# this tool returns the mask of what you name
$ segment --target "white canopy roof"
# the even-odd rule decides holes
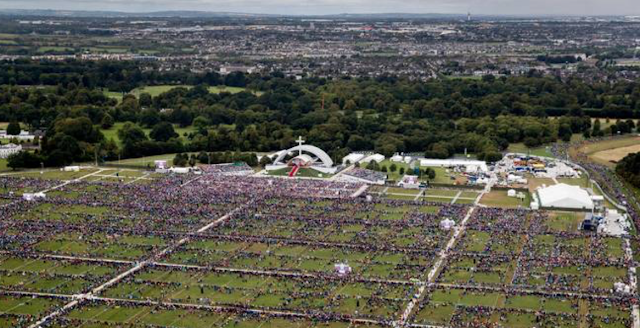
[[[539,200],[541,207],[565,208],[568,209],[580,209],[593,210],[594,205],[590,195],[586,190],[579,187],[566,184],[558,184],[539,189],[538,192]]]

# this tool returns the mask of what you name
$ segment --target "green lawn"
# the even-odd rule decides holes
[[[140,87],[133,90],[129,93],[139,98],[142,93],[149,93],[152,97],[156,97],[163,93],[167,92],[175,88],[183,87],[188,89],[194,87],[190,85],[161,85],[155,86]],[[245,91],[249,91],[245,88],[238,87],[220,86],[214,86],[208,88],[209,92],[213,94],[218,94],[223,92],[227,92],[233,94],[239,93]],[[122,101],[123,98],[123,94],[119,92],[113,92],[103,88],[103,93],[108,97]],[[264,94],[260,91],[250,91],[257,96]]]
[[[150,156],[146,157],[126,159],[120,161],[116,161],[108,162],[110,164],[118,164],[136,166],[141,168],[154,167],[154,161],[159,160],[167,160],[170,167],[172,165],[172,161],[177,154],[164,154],[162,155]]]
[[[7,160],[5,159],[0,159],[0,171],[8,170],[9,168],[7,166]]]
[[[119,122],[114,124],[114,126],[109,129],[101,129],[101,131],[107,140],[112,139],[119,145],[117,146],[122,146],[122,142],[118,136],[117,131],[123,127],[125,123]],[[184,134],[186,133],[188,134],[197,131],[194,126],[182,128],[177,125],[174,125],[174,129],[177,134],[184,140]],[[143,130],[148,137],[151,130],[150,128],[143,128]]]
[[[513,144],[510,144],[508,148],[507,147],[507,152],[519,153],[528,154],[536,156],[550,157],[554,157],[550,150],[550,147],[546,146],[539,147],[529,148],[522,143],[517,143]]]
[[[515,197],[507,197],[507,190],[494,190],[489,193],[485,194],[482,198],[480,202],[482,204],[490,207],[511,208],[516,208],[520,206],[524,207],[528,207],[530,203],[530,196],[527,192],[525,199],[522,201]]]
[[[386,159],[379,164],[380,168],[385,167],[387,168],[388,179],[392,181],[399,181],[405,174],[409,175],[413,175],[414,171],[410,168],[409,164],[403,163],[393,162],[388,159]],[[437,167],[431,167],[436,173],[436,177],[432,182],[438,184],[454,184],[455,180],[451,178],[457,176],[452,173],[446,173],[447,168]],[[393,163],[398,168],[393,172],[390,171],[390,168]],[[404,174],[400,174],[400,168],[404,168]],[[421,181],[428,181],[424,177]],[[427,167],[421,167],[423,170]],[[366,166],[364,163],[362,167]]]

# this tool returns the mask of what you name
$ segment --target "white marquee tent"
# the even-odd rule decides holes
[[[545,188],[541,188],[537,191],[540,207],[545,208],[559,208],[570,209],[591,210],[594,208],[594,204],[589,194],[586,190],[579,187],[565,184],[557,184]]]

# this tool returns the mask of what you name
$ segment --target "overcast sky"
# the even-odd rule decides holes
[[[554,15],[640,15],[640,0],[0,0],[0,9],[53,9],[76,10],[109,10],[135,12],[174,10],[223,11],[278,14],[327,14],[352,13],[464,13],[468,11],[479,14]]]

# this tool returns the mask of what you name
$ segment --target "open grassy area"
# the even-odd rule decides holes
[[[116,161],[108,162],[110,164],[119,164],[131,166],[135,166],[139,167],[143,169],[148,168],[154,168],[154,162],[157,160],[166,160],[171,167],[172,164],[172,160],[175,158],[176,154],[164,154],[162,155],[150,156],[138,158],[124,159],[120,161]]]
[[[124,126],[125,122],[119,122],[114,124],[114,126],[109,129],[101,129],[101,131],[107,140],[112,139],[120,146],[122,146],[122,142],[118,136],[118,130]],[[178,134],[180,138],[185,138],[185,134],[189,134],[190,133],[195,132],[195,127],[191,126],[192,127],[181,127],[178,125],[174,125],[174,131]],[[148,137],[152,129],[148,128],[143,128],[143,130]]]
[[[632,151],[637,149],[637,145],[640,144],[640,137],[634,135],[626,137],[612,139],[594,143],[590,143],[582,147],[580,150],[589,156],[591,160],[597,163],[611,167],[615,165],[611,160],[618,159],[622,156],[627,154]],[[621,149],[623,150],[616,150]]]
[[[584,218],[584,215],[580,213],[566,212],[551,212],[548,219],[546,221],[547,226],[553,231],[562,232],[575,232],[579,230],[580,225]]]
[[[525,197],[523,201],[515,197],[511,197],[507,196],[507,190],[494,190],[484,195],[481,199],[480,204],[492,207],[508,208],[529,207],[530,203],[530,196],[527,192]]]
[[[510,144],[506,151],[508,152],[528,154],[536,156],[549,157],[554,157],[550,150],[550,146],[545,146],[530,148],[524,145],[524,143],[513,143],[515,144]]]
[[[640,139],[638,139],[638,144],[601,151],[594,153],[590,156],[594,161],[602,163],[610,163],[610,165],[616,164],[625,157],[630,154],[640,152]]]
[[[134,89],[129,93],[138,97],[143,93],[149,93],[152,97],[156,97],[163,93],[164,93],[176,88],[181,87],[189,89],[194,87],[190,85],[161,85],[157,86],[151,86],[141,87]],[[224,86],[214,86],[208,88],[209,92],[216,94],[224,92],[231,93],[233,94],[249,90],[245,88]],[[115,99],[122,100],[123,94],[116,92],[111,92],[107,90],[104,90],[105,95]],[[262,92],[250,91],[258,96],[262,94]]]
[[[379,164],[380,167],[386,167],[387,169],[388,180],[395,181],[399,181],[405,175],[414,175],[414,171],[410,167],[410,165],[403,162],[393,162],[388,159],[386,159]],[[467,179],[458,174],[452,173],[451,172],[447,173],[447,169],[440,167],[430,167],[436,172],[436,177],[430,182],[438,184],[465,184]],[[390,169],[391,165],[395,165],[397,168],[393,173]],[[404,174],[400,174],[400,168],[404,168]],[[425,176],[419,180],[424,181],[428,180]],[[423,170],[427,167],[421,167]]]

